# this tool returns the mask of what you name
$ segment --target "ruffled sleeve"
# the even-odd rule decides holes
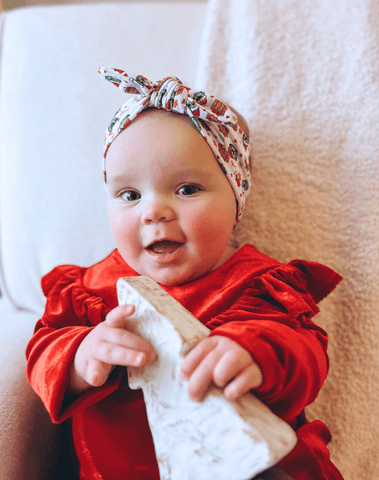
[[[111,309],[101,297],[92,294],[83,286],[83,276],[88,269],[72,265],[65,265],[54,268],[50,273],[43,277],[41,284],[43,292],[47,299],[44,316],[41,318],[43,325],[55,328],[60,328],[68,326],[94,326],[102,322]]]
[[[333,270],[319,263],[300,260],[293,260],[288,265],[296,268],[302,275],[303,280],[302,282],[306,289],[312,297],[315,303],[317,304],[333,291],[342,280],[341,276]]]
[[[76,398],[67,398],[66,392],[70,379],[70,371],[79,345],[97,324],[104,320],[106,315],[111,309],[102,298],[92,294],[86,289],[83,283],[83,278],[87,269],[75,266],[58,266],[42,279],[42,289],[47,298],[45,313],[36,325],[34,334],[26,349],[27,365],[27,377],[32,387],[40,397],[54,422],[61,422],[79,410],[87,407],[104,398],[118,388],[123,374],[123,369],[119,368],[114,369],[106,383],[100,387],[93,388]]]
[[[231,308],[208,322],[207,326],[212,329],[211,335],[221,335],[229,337],[248,350],[262,371],[263,383],[255,392],[275,413],[287,420],[295,418],[304,408],[315,400],[327,375],[328,368],[327,345],[327,335],[325,331],[313,323],[312,318],[319,310],[316,304],[336,287],[342,278],[332,270],[319,264],[296,260],[287,265],[281,264],[252,279],[243,293]]]
[[[222,314],[210,320],[206,325],[212,329],[234,320],[236,311],[242,316],[241,320],[254,318],[259,319],[265,318],[283,323],[293,328],[301,324],[307,323],[311,324],[310,319],[320,311],[316,304],[332,292],[343,278],[331,269],[318,263],[295,260],[287,264],[281,264],[256,277],[252,278],[245,290],[233,307]]]

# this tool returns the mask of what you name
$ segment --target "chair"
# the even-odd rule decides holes
[[[325,263],[346,277],[340,289],[323,302],[319,322],[330,334],[331,373],[317,401],[308,410],[310,417],[320,417],[332,430],[331,456],[347,480],[377,480],[379,464],[377,448],[379,364],[378,359],[378,271],[377,267],[378,219],[377,193],[379,188],[378,152],[379,70],[378,29],[379,7],[377,2],[346,0],[210,0],[134,0],[123,3],[84,3],[29,7],[0,12],[0,321],[3,327],[0,343],[0,480],[61,480],[76,477],[77,467],[70,440],[70,423],[54,426],[25,378],[25,347],[45,306],[39,279],[58,264],[90,265],[105,257],[114,247],[107,219],[101,168],[102,142],[106,123],[127,97],[97,76],[98,66],[119,67],[155,80],[172,73],[195,87],[210,89],[242,112],[250,124],[254,150],[253,174],[256,181],[237,235],[241,243],[254,243],[260,250],[285,262],[298,257]]]
[[[1,14],[0,154],[1,228],[1,273],[0,322],[5,323],[0,342],[0,480],[43,480],[75,478],[69,462],[75,467],[75,454],[68,463],[66,440],[70,433],[69,424],[53,425],[40,401],[27,382],[25,374],[25,349],[36,322],[43,312],[44,301],[40,287],[40,277],[58,264],[67,263],[90,265],[105,257],[114,247],[108,225],[101,167],[102,143],[106,125],[112,115],[127,98],[101,78],[97,72],[99,66],[115,66],[156,79],[162,78],[170,72],[189,84],[193,83],[206,3],[190,2],[156,3],[143,2],[38,6],[8,11]],[[14,129],[12,125],[16,117],[20,128]],[[89,238],[96,239],[90,247]],[[91,198],[84,191],[91,192]]]

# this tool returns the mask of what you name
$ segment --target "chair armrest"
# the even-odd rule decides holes
[[[0,301],[0,319],[2,331],[0,338],[0,480],[52,480],[58,456],[60,432],[62,427],[52,423],[42,403],[30,386],[27,380],[25,370],[26,366],[25,353],[26,345],[32,334],[32,329],[37,319],[32,318],[32,314],[12,310],[6,303],[4,297]]]

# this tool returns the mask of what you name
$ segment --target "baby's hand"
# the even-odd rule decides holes
[[[127,317],[133,314],[135,309],[133,305],[124,305],[114,308],[107,316],[105,321],[96,326],[87,336],[80,345],[77,351],[71,373],[71,383],[70,387],[71,393],[77,394],[86,390],[92,386],[96,387],[104,384],[107,380],[110,373],[116,365],[127,366],[142,366],[147,362],[155,360],[156,354],[150,345],[138,336],[126,330],[127,321]]]
[[[249,352],[242,347],[236,342],[226,337],[214,335],[202,341],[191,350],[185,359],[182,364],[182,375],[188,382],[188,389],[190,397],[194,400],[202,400],[204,397],[208,388],[212,382],[219,387],[225,387],[224,392],[224,396],[230,400],[235,399],[242,395],[251,389],[259,387],[262,382],[262,374],[260,369],[252,358]]]

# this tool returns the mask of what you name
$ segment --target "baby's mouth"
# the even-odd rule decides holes
[[[146,248],[158,254],[162,254],[173,253],[184,243],[167,240],[162,240],[164,241],[159,241],[155,242]]]

